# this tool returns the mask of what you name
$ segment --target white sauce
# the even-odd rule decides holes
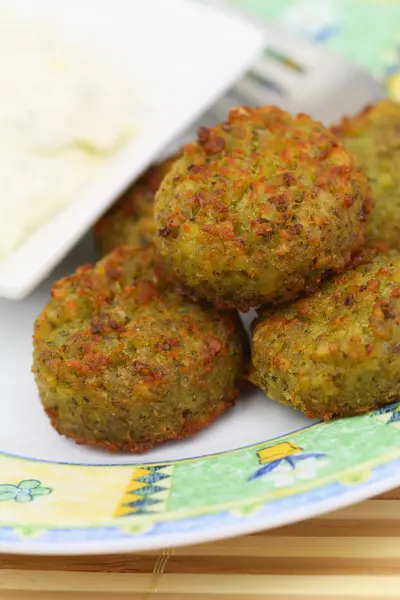
[[[0,24],[0,259],[8,254],[36,229],[63,207],[76,199],[78,193],[92,180],[112,155],[116,153],[132,134],[133,114],[130,93],[113,69],[93,57],[85,55],[63,38],[63,34],[49,25],[28,23],[1,13]]]

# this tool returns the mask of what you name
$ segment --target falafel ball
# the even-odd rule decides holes
[[[350,261],[353,255],[363,244],[364,221],[370,208],[371,198],[365,174],[354,166],[354,161],[338,139],[320,123],[303,114],[294,117],[276,107],[244,108],[231,109],[227,122],[212,128],[200,127],[197,142],[185,146],[182,158],[177,160],[163,181],[156,195],[155,211],[158,230],[157,242],[161,253],[180,281],[199,296],[209,299],[218,306],[247,310],[263,303],[279,303],[293,299],[302,291],[313,289],[327,271],[341,271]]]
[[[353,118],[346,118],[338,125],[332,128],[334,132],[340,136],[348,150],[352,152],[359,163],[365,170],[370,181],[374,197],[375,204],[368,221],[366,228],[366,240],[369,244],[392,248],[400,250],[400,104],[387,100],[383,100],[366,108]]]
[[[376,256],[370,264],[365,264],[338,276],[331,281],[326,282],[318,292],[276,312],[264,311],[255,326],[252,347],[252,362],[249,379],[261,388],[272,399],[301,410],[308,416],[328,419],[334,416],[348,416],[358,414],[397,400],[400,394],[400,256],[397,252]]]
[[[144,247],[153,242],[156,229],[154,217],[154,197],[163,179],[175,161],[178,155],[174,155],[160,163],[149,168],[137,182],[133,184],[108,212],[97,222],[94,228],[95,239],[102,256],[122,245],[135,245]]]
[[[81,267],[74,274],[59,281],[53,286],[51,299],[35,323],[33,369],[43,405],[55,429],[79,442],[113,451],[120,450],[142,452],[163,441],[184,437],[194,433],[210,423],[235,402],[244,366],[242,335],[237,315],[229,312],[220,312],[210,305],[180,298],[163,274],[153,246],[145,248],[125,247],[118,249],[94,265]]]

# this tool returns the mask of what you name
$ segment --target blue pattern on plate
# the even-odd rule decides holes
[[[103,527],[48,530],[34,535],[35,543],[59,544],[69,542],[118,541],[126,540],[133,537],[138,538],[152,536],[156,537],[172,533],[188,533],[196,531],[236,525],[244,522],[250,527],[259,523],[263,518],[276,514],[283,516],[291,511],[295,515],[300,507],[309,507],[311,512],[313,508],[318,509],[318,504],[332,498],[342,496],[344,501],[351,491],[362,491],[400,473],[400,457],[373,469],[367,481],[350,484],[336,481],[319,488],[267,502],[251,515],[247,514],[239,515],[240,507],[236,512],[224,511],[216,514],[196,516],[173,521],[159,522],[148,529],[141,532],[131,532],[122,530],[118,527]],[[19,543],[21,538],[17,530],[11,527],[0,527],[0,541]],[[126,527],[130,526],[126,522]]]

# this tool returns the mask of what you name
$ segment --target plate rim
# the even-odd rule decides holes
[[[19,529],[11,523],[0,523],[0,552],[15,554],[46,555],[74,555],[131,553],[198,544],[245,535],[294,523],[354,504],[394,488],[400,485],[400,447],[394,446],[388,453],[378,452],[374,459],[367,458],[356,465],[360,471],[370,466],[370,473],[375,475],[352,483],[324,496],[324,491],[340,477],[340,471],[331,479],[314,488],[310,487],[275,498],[261,499],[264,494],[257,492],[243,500],[243,505],[255,505],[248,513],[240,511],[240,506],[227,508],[220,502],[220,509],[209,515],[211,519],[220,517],[220,522],[180,530],[146,535],[147,528],[139,532],[127,531],[131,522],[110,519],[93,525],[65,525],[58,528],[43,526],[43,532],[69,531],[73,532],[96,531],[104,534],[94,539],[41,541],[36,538],[18,536],[13,540],[2,539],[2,532]],[[228,455],[243,450],[261,450],[263,445],[270,447],[271,443],[311,429],[320,428],[322,421],[266,440],[235,449],[192,458],[169,461],[145,462],[137,464],[99,464],[69,463],[22,457],[8,453],[0,452],[0,457],[59,466],[100,468],[119,467],[135,469],[148,466],[163,466],[191,462]],[[208,514],[200,507],[197,512],[170,520],[161,518],[170,511],[158,514],[159,519],[151,523],[151,527],[166,523],[171,524],[199,519]],[[120,533],[120,537],[107,539],[107,533],[110,529]],[[400,401],[388,406],[389,410],[400,411]],[[381,415],[378,410],[354,419]],[[276,505],[286,501],[288,505],[281,510],[275,510]],[[383,460],[379,464],[371,465],[371,461],[377,460],[381,456]],[[274,507],[275,507],[268,515],[268,507]],[[350,469],[345,467],[343,474]],[[315,494],[311,499],[306,496]],[[29,527],[28,523],[20,526]],[[223,515],[228,515],[225,521]]]
[[[250,519],[246,522],[235,525],[226,525],[218,527],[211,531],[207,528],[204,532],[198,531],[194,532],[176,534],[173,541],[167,533],[157,538],[132,537],[121,540],[110,540],[106,542],[100,541],[103,545],[99,548],[99,541],[82,542],[78,544],[74,542],[63,543],[59,545],[48,543],[35,544],[30,541],[22,540],[22,544],[11,543],[0,541],[0,553],[19,554],[42,556],[76,556],[133,553],[148,551],[161,551],[166,548],[175,548],[213,542],[224,539],[230,539],[292,524],[339,510],[366,500],[400,486],[400,467],[397,475],[391,478],[385,479],[379,485],[372,483],[362,492],[358,487],[351,490],[337,501],[335,497],[321,501],[317,507],[313,504],[291,511],[280,517],[273,518],[271,522],[266,523],[264,518]]]

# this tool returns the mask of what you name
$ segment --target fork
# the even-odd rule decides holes
[[[210,126],[225,119],[230,107],[237,105],[252,106],[274,104],[294,114],[304,112],[328,126],[345,115],[350,115],[385,96],[384,86],[365,71],[324,47],[305,40],[275,23],[257,19],[242,10],[240,14],[263,30],[265,36],[265,50],[249,71],[221,98],[173,145],[174,150],[195,137],[195,130],[199,124]],[[214,5],[224,6],[224,2],[209,1]]]

